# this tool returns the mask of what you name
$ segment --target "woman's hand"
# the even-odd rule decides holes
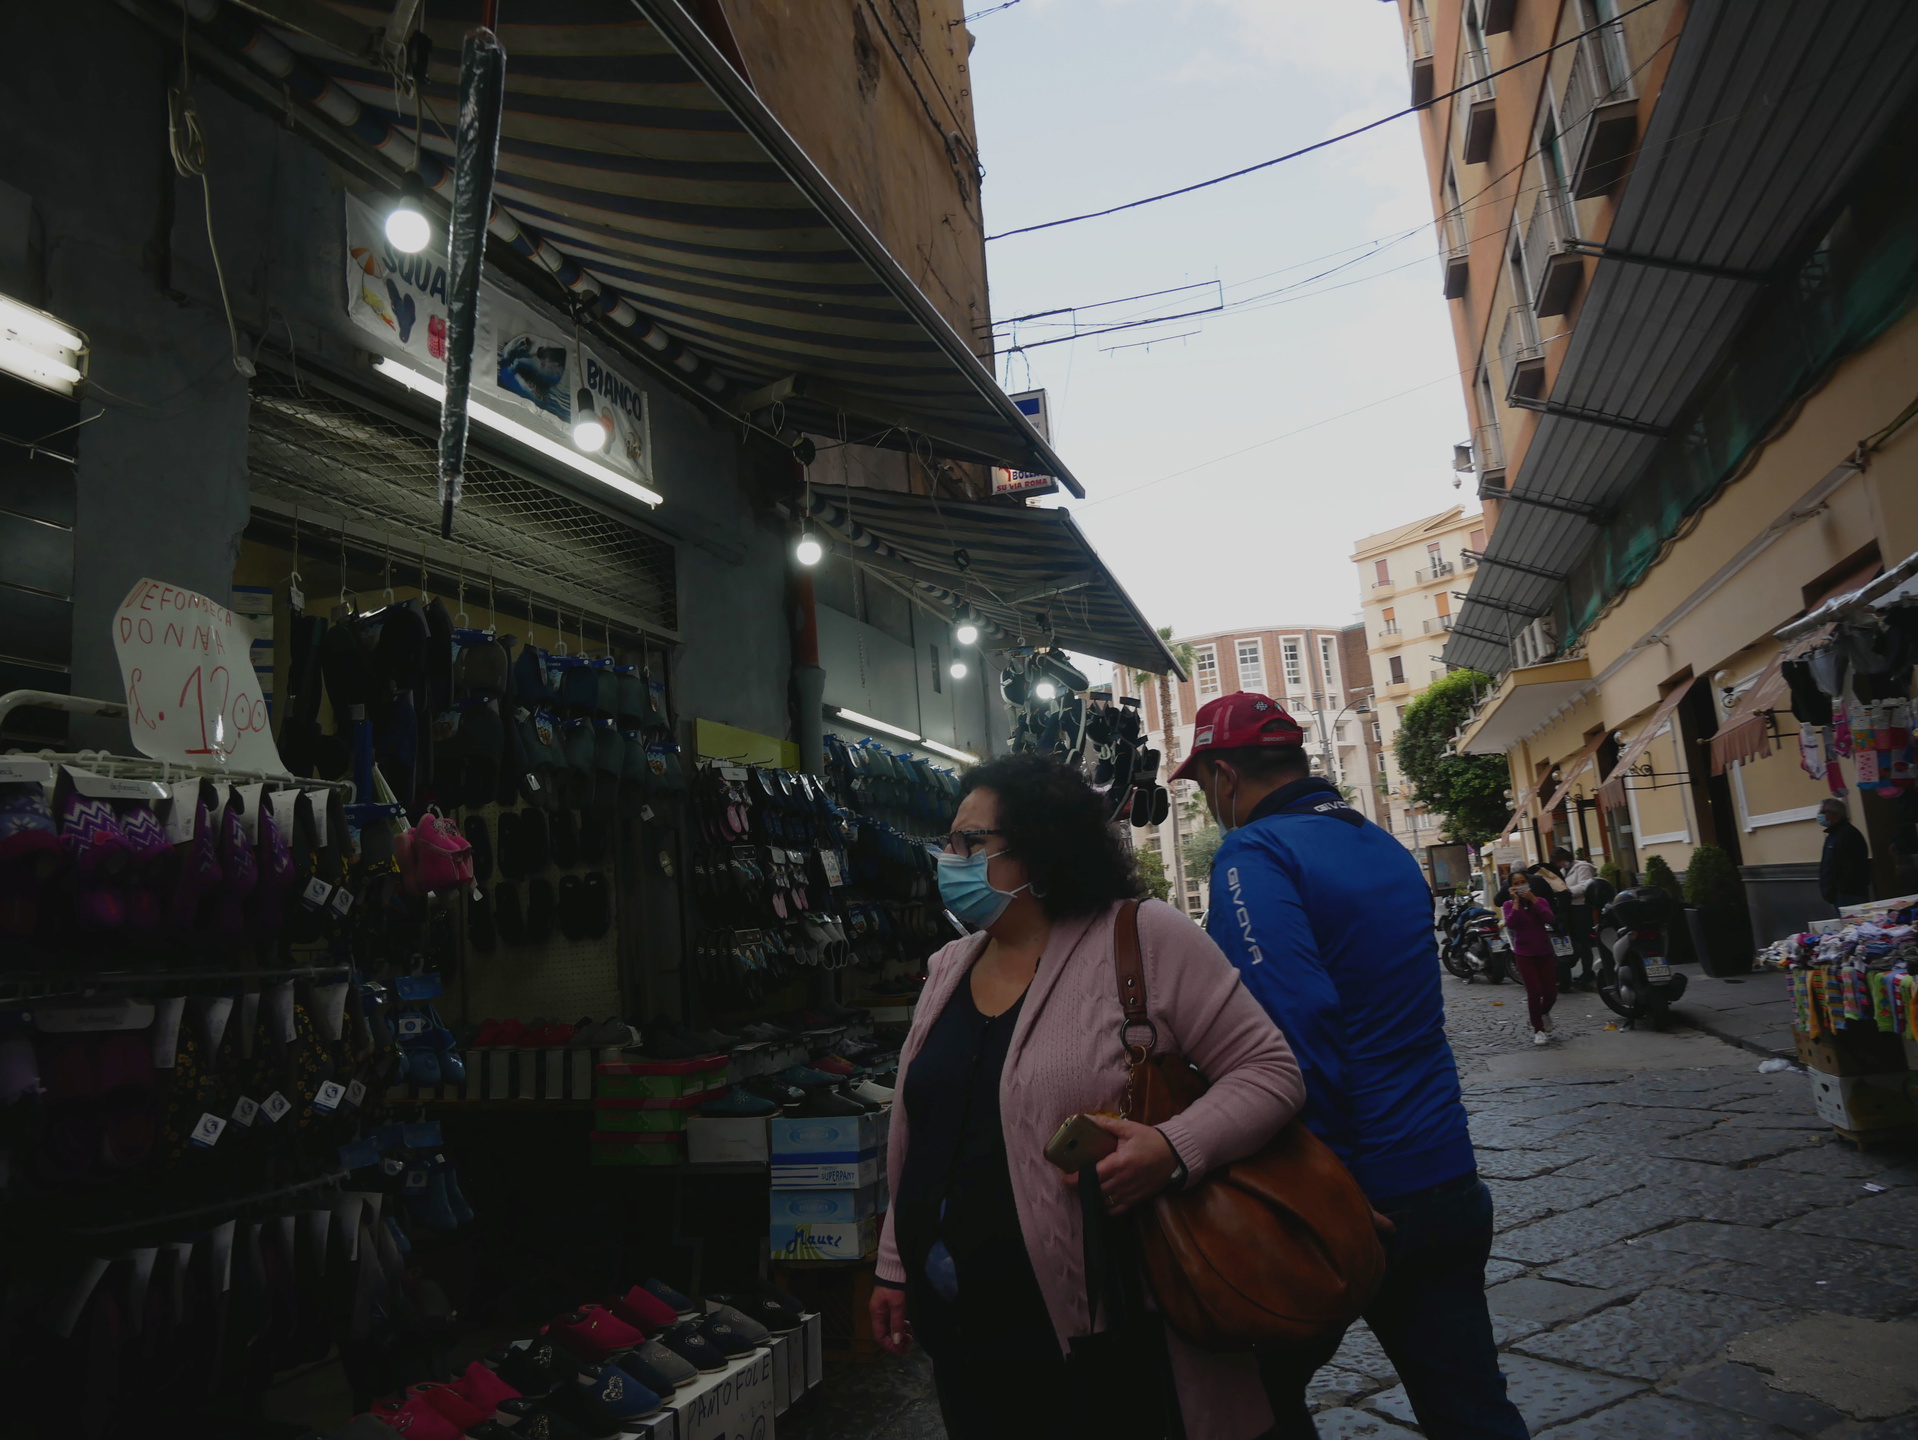
[[[906,1315],[906,1296],[902,1289],[875,1284],[871,1294],[870,1311],[873,1337],[883,1350],[897,1356],[904,1356],[912,1347],[911,1325]]]
[[[1097,1164],[1096,1170],[1109,1213],[1119,1216],[1162,1191],[1179,1168],[1179,1161],[1170,1143],[1158,1129],[1133,1121],[1091,1113],[1086,1117],[1119,1140],[1118,1149]],[[1067,1184],[1077,1187],[1077,1174],[1066,1175]]]

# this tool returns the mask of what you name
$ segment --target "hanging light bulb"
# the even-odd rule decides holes
[[[591,391],[582,386],[577,393],[574,424],[572,436],[575,446],[585,452],[597,452],[604,447],[607,437],[606,427],[598,416]]]
[[[422,182],[416,172],[409,172],[404,179],[399,200],[384,221],[385,236],[396,249],[409,254],[416,253],[425,247],[431,238],[431,225],[424,211]]]
[[[1032,692],[1037,699],[1049,701],[1056,698],[1058,693],[1057,687],[1052,681],[1041,680],[1034,685]]]
[[[824,555],[823,547],[813,535],[807,533],[802,535],[795,549],[795,558],[801,565],[809,567],[816,565]]]
[[[962,660],[955,660],[950,664],[948,674],[955,680],[964,679],[969,672],[967,664]]]
[[[978,642],[980,632],[978,626],[968,621],[962,623],[957,626],[954,633],[956,641],[963,645],[972,645]]]

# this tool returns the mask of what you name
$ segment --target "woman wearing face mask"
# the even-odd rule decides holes
[[[1529,875],[1516,872],[1511,879],[1510,896],[1502,905],[1503,918],[1512,943],[1515,962],[1525,986],[1534,1044],[1545,1045],[1554,1026],[1550,1013],[1558,994],[1558,973],[1551,932],[1554,916],[1550,902],[1534,892]]]
[[[1115,968],[1114,923],[1121,902],[1139,893],[1130,856],[1104,817],[1104,802],[1076,771],[1032,754],[983,763],[964,776],[962,802],[938,862],[944,904],[978,932],[936,953],[903,1051],[890,1142],[891,1209],[885,1220],[871,1310],[875,1339],[895,1355],[919,1340],[928,1351],[949,1438],[1051,1436],[1075,1432],[1063,1345],[1088,1331],[1080,1203],[1067,1178],[1043,1157],[1047,1141],[1070,1115],[1088,1113],[1119,1142],[1097,1171],[1114,1215],[1260,1148],[1300,1106],[1304,1087],[1289,1048],[1212,941],[1169,905],[1148,900],[1137,917],[1147,990],[1162,1046],[1177,1046],[1211,1081],[1205,1096],[1158,1128],[1110,1117],[1122,1108],[1126,1076]],[[1173,1338],[1168,1345],[1186,1432],[1194,1440],[1253,1440],[1273,1423],[1252,1358],[1200,1352]]]

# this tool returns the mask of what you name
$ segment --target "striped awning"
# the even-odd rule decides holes
[[[507,84],[492,235],[526,257],[690,385],[736,415],[777,404],[784,422],[816,433],[1055,475],[1076,495],[1081,487],[996,383],[990,371],[819,171],[678,0],[546,0],[505,7],[499,36],[507,55]],[[354,60],[311,34],[282,29],[228,0],[179,0],[217,49],[283,88],[399,178],[414,159],[412,102],[397,97],[393,76],[368,54]],[[432,51],[418,169],[429,191],[451,194],[451,141],[462,36],[479,19],[480,0],[436,0],[424,10]],[[390,22],[391,5],[326,0],[329,12],[370,36]]]
[[[814,489],[809,494],[809,518],[842,555],[897,577],[958,619],[970,618],[987,633],[981,644],[992,650],[1024,645],[1053,645],[1143,671],[1184,676],[1174,656],[1106,568],[1068,513],[1060,509],[966,503],[868,489]]]

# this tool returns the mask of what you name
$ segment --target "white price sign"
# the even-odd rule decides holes
[[[252,633],[243,620],[204,595],[149,578],[138,581],[122,602],[113,620],[113,637],[125,685],[129,727],[135,747],[153,759],[198,766],[219,765],[273,774],[286,774],[270,729],[270,718],[251,659]]]

